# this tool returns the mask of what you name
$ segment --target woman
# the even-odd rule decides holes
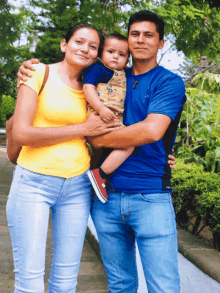
[[[49,77],[43,90],[38,97],[45,71],[45,65],[39,63],[33,77],[21,85],[18,95],[13,124],[12,135],[8,142],[9,155],[12,142],[17,146],[22,146],[15,171],[6,209],[12,243],[15,273],[15,293],[24,292],[32,292],[43,293],[44,289],[45,251],[50,208],[52,210],[53,238],[53,256],[51,272],[49,282],[49,292],[66,292],[71,293],[76,291],[77,278],[80,260],[90,207],[91,197],[91,186],[87,175],[87,171],[90,165],[90,158],[86,144],[85,136],[96,136],[116,129],[121,124],[116,120],[106,125],[97,115],[93,114],[86,120],[86,102],[80,79],[82,70],[89,66],[96,59],[102,38],[97,29],[89,25],[76,25],[69,30],[65,38],[60,42],[61,50],[65,55],[64,60],[59,63],[50,65]]]

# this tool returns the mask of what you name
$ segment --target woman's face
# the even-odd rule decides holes
[[[68,43],[64,40],[61,41],[61,51],[65,53],[65,57],[64,60],[70,65],[74,66],[82,67],[82,69],[87,67],[94,62],[98,54],[98,50],[100,43],[99,35],[98,34],[94,29],[90,28],[79,28],[73,35],[70,39]]]

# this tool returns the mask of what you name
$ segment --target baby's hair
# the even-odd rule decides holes
[[[126,37],[121,34],[117,32],[113,32],[113,33],[106,35],[104,38],[105,42],[107,39],[115,39],[119,40],[128,41],[127,37]]]

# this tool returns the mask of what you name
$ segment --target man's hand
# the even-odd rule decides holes
[[[168,163],[170,166],[170,168],[174,170],[175,168],[175,160],[176,160],[175,156],[171,155],[169,155],[169,159]]]
[[[32,70],[30,71],[35,71],[35,66],[34,68],[33,64],[38,64],[39,62],[39,60],[37,59],[33,59],[26,61],[22,62],[21,66],[19,68],[17,75],[18,79],[17,80],[17,88],[21,87],[20,86],[20,80],[25,81],[27,81],[27,79],[24,75],[31,77],[32,77],[32,74],[26,69]]]

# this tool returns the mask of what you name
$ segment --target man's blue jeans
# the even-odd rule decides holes
[[[174,211],[170,193],[148,194],[134,194],[114,192],[108,192],[108,203],[102,204],[95,195],[92,204],[91,215],[97,231],[103,261],[107,275],[108,283],[109,293],[136,293],[138,286],[138,280],[136,264],[135,241],[136,239],[138,247],[148,288],[149,293],[180,293],[180,286],[178,266],[177,234]]]
[[[14,174],[13,180],[8,198],[7,207],[7,215],[13,250],[15,278],[15,293],[25,292],[44,293],[45,252],[50,209],[52,209],[53,241],[53,256],[51,272],[49,282],[49,293],[73,293],[76,291],[77,279],[80,261],[91,203],[91,185],[86,172],[84,174],[67,179],[59,177],[44,175],[32,172],[17,165]]]

